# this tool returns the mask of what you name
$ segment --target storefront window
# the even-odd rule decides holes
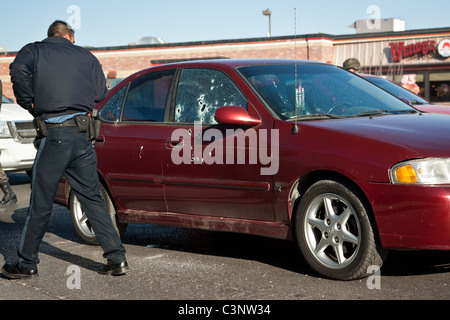
[[[424,74],[416,74],[416,83],[419,87],[419,91],[418,95],[425,97],[425,85]]]
[[[450,72],[443,72],[439,73],[430,73],[430,102],[450,102]]]

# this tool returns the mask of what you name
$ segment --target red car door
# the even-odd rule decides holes
[[[164,126],[165,108],[169,89],[175,72],[171,70],[162,72],[144,74],[132,81],[111,98],[100,111],[100,115],[103,121],[102,142],[97,144],[98,164],[99,169],[106,178],[119,212],[133,210],[140,211],[163,212],[167,210],[164,198],[163,188],[161,184],[162,170],[162,151],[165,146],[165,137],[161,133],[160,127]]]
[[[243,94],[228,76],[221,71],[210,69],[183,69],[180,77],[172,117],[173,125],[164,129],[166,133],[166,147],[163,154],[163,181],[166,199],[169,212],[187,214],[268,221],[273,221],[272,174],[261,174],[261,170],[269,166],[260,161],[258,149],[261,139],[270,134],[270,124],[262,124],[254,128],[237,128],[218,125],[214,118],[216,109],[225,106],[240,106],[244,108],[251,107]],[[270,149],[271,138],[265,140],[264,152]]]

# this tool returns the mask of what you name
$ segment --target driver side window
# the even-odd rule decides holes
[[[247,101],[233,82],[223,73],[217,70],[205,69],[183,69],[178,86],[175,110],[175,122],[180,123],[191,123],[195,121],[201,121],[202,123],[213,124],[217,123],[214,118],[215,113],[218,108],[226,106],[240,106],[247,109]]]

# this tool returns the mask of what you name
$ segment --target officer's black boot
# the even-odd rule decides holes
[[[0,188],[1,188],[4,194],[4,196],[0,203],[0,206],[5,206],[9,204],[15,204],[17,201],[17,197],[16,195],[11,188],[8,182],[5,182],[0,184]]]

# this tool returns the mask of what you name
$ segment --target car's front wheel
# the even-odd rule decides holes
[[[79,201],[72,190],[69,197],[69,207],[72,223],[77,234],[86,244],[93,245],[99,245],[98,241],[94,231]],[[101,185],[101,194],[104,200],[111,219],[115,228],[121,238],[123,236],[127,228],[127,224],[121,223],[117,220],[116,211],[109,195],[105,188]]]
[[[302,197],[296,212],[295,228],[297,241],[300,249],[309,266],[319,275],[338,280],[351,280],[367,276],[367,270],[372,264],[381,267],[382,262],[381,253],[376,243],[374,233],[368,214],[368,210],[363,199],[351,186],[332,180],[323,180],[312,185]]]

